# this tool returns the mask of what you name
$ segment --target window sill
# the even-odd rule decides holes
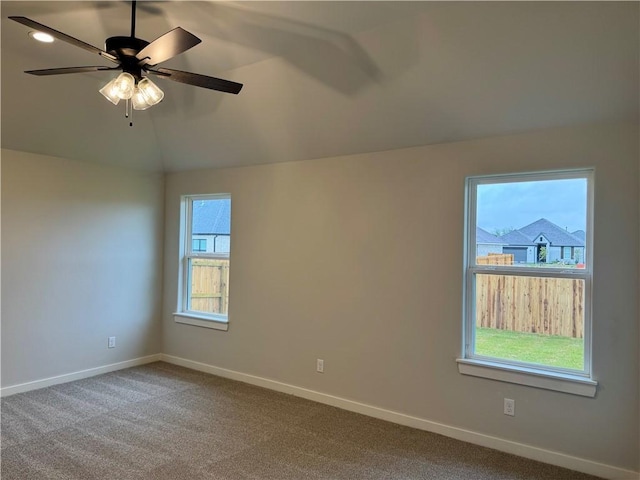
[[[228,320],[216,319],[202,315],[202,316],[194,314],[181,312],[183,313],[173,313],[175,322],[185,324],[224,331],[228,331]]]
[[[558,373],[532,368],[518,367],[486,361],[471,359],[457,359],[458,367],[461,374],[474,376],[550,390],[588,397],[595,397],[598,382],[578,375]]]

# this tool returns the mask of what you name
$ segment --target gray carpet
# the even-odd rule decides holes
[[[64,479],[147,479],[151,480],[214,479],[379,479],[392,480],[407,479],[478,480],[514,479],[585,480],[594,477],[524,459],[426,432],[382,421],[302,399],[164,363],[160,362],[3,398],[1,408],[1,480],[24,479],[45,480]]]

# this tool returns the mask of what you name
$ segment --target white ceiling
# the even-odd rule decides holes
[[[1,2],[2,147],[69,158],[160,171],[246,165],[326,157],[493,136],[556,126],[619,121],[638,121],[639,54],[639,2],[295,2],[138,2],[136,36],[150,41],[178,25],[196,35],[203,43],[161,65],[232,80],[245,84],[238,96],[156,79],[166,95],[162,103],[144,112],[134,112],[134,126],[130,128],[122,105],[112,106],[97,91],[114,76],[113,72],[37,77],[25,74],[23,70],[72,66],[113,65],[86,51],[59,41],[46,46],[28,38],[29,28],[7,19],[9,15],[25,16],[103,49],[105,37],[130,34],[130,2]]]

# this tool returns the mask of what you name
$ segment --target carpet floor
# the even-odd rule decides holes
[[[26,479],[41,480],[72,479],[226,480],[245,479],[405,480],[411,479],[465,480],[587,480],[595,477],[529,460],[455,440],[447,437],[383,421],[303,399],[161,362],[150,364],[3,398],[1,404],[1,480]]]

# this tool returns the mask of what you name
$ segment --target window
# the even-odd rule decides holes
[[[177,322],[218,329],[226,330],[228,321],[230,249],[231,198],[227,193],[214,195],[195,195],[182,197],[180,257],[180,276],[178,298],[178,311],[174,316]]]
[[[192,242],[192,251],[197,252],[206,252],[207,239],[193,239]]]
[[[570,171],[475,177],[468,178],[466,186],[466,214],[463,357],[458,360],[461,373],[485,377],[589,396],[595,395],[596,382],[591,378],[591,358],[592,212],[593,170]],[[489,244],[493,246],[490,252],[484,247]]]

